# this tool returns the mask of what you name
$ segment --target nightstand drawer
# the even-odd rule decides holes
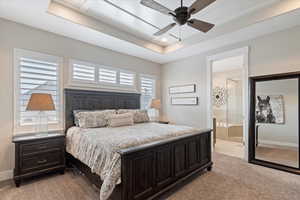
[[[24,156],[22,160],[21,161],[21,169],[22,173],[26,173],[32,171],[41,169],[46,168],[48,168],[52,166],[63,165],[63,159],[62,152],[58,150],[59,151],[51,151],[46,153],[42,153],[36,154],[33,156]]]
[[[21,182],[22,181],[28,178],[49,173],[50,172],[57,172],[64,173],[65,167],[65,133],[58,131],[54,131],[47,133],[28,133],[30,134],[17,135],[13,137],[13,143],[15,143],[15,159],[14,180],[17,187],[19,187]]]
[[[57,150],[63,147],[64,147],[64,140],[62,139],[54,139],[50,140],[37,142],[28,143],[24,144],[21,145],[21,151],[23,155],[26,155],[36,153],[47,150],[53,150],[57,149]]]

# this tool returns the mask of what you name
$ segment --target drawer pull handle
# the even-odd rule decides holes
[[[38,149],[43,149],[47,148],[47,145],[42,145],[38,147],[40,148]]]
[[[45,159],[43,160],[37,161],[38,164],[43,164],[47,162],[47,160]]]

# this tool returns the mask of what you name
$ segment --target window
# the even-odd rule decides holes
[[[90,63],[79,61],[71,60],[70,62],[72,67],[71,70],[71,80],[74,82],[80,82],[91,83],[95,83],[96,81],[96,66]]]
[[[73,73],[73,79],[77,80],[86,81],[95,81],[95,68],[93,67],[82,65],[74,64]]]
[[[108,69],[104,68],[100,68],[99,71],[99,81],[100,83],[113,84],[117,84],[117,70]]]
[[[135,84],[135,75],[134,73],[121,71],[120,74],[120,85],[129,86],[134,86]]]
[[[29,100],[32,93],[46,93],[51,94],[54,102],[56,110],[54,111],[47,111],[49,127],[51,129],[58,129],[62,127],[60,122],[61,116],[61,108],[60,75],[60,67],[61,59],[57,57],[47,55],[24,50],[19,49],[15,49],[14,55],[15,57],[14,63],[15,67],[15,132],[32,131],[32,127],[36,122],[37,112],[29,111],[25,111]],[[50,123],[52,126],[51,128]]]
[[[153,77],[149,76],[141,76],[140,78],[141,96],[141,108],[144,109],[149,109],[150,104],[152,99],[155,98],[155,79]]]
[[[88,86],[97,87],[108,86],[131,89],[136,89],[136,81],[135,83],[136,74],[132,72],[123,70],[122,69],[99,65],[75,60],[71,60],[70,65],[72,73],[70,79],[72,81],[71,84],[75,83],[80,85],[84,84],[88,84]]]

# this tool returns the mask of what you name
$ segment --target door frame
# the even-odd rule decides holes
[[[212,96],[212,91],[213,83],[212,78],[213,74],[212,69],[212,63],[215,61],[237,56],[243,56],[243,141],[245,146],[244,157],[245,161],[249,161],[248,153],[249,129],[248,130],[249,124],[249,69],[249,46],[244,47],[227,51],[206,57],[207,83],[208,88],[207,93],[207,102],[208,106],[207,117],[207,125],[208,129],[213,127],[212,109],[213,111]]]

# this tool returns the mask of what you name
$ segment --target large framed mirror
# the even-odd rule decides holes
[[[300,134],[300,129],[299,125],[300,119],[300,72],[298,73],[281,74],[255,77],[250,77],[250,105],[249,150],[249,162],[252,163],[290,172],[300,174],[300,156],[299,152]]]

